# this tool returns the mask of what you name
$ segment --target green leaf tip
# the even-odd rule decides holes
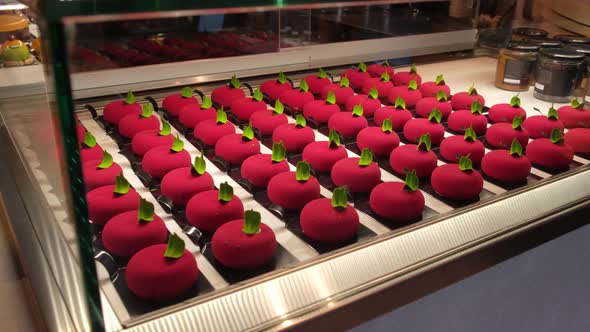
[[[473,170],[473,165],[471,159],[470,160],[469,156],[461,156],[459,160],[459,169],[462,171],[469,171]]]
[[[410,74],[416,74],[418,73],[415,64],[412,64],[410,68]]]
[[[430,113],[428,116],[428,120],[431,122],[441,123],[442,119],[442,114],[438,108],[436,106]]]
[[[193,91],[191,87],[183,87],[181,91],[181,94],[182,98],[191,98],[193,95]]]
[[[261,228],[260,229],[261,221],[261,215],[259,212],[252,210],[248,210],[244,211],[244,222],[242,230],[244,234],[250,235],[254,235],[260,232]]]
[[[515,138],[512,142],[510,148],[510,155],[517,157],[520,157],[523,153],[523,148],[519,141]]]
[[[286,153],[286,149],[282,141],[278,142],[274,142],[272,146],[272,153],[271,158],[272,162],[276,163],[281,162],[285,159]]]
[[[232,201],[233,197],[233,187],[226,182],[224,182],[220,184],[218,194],[218,200],[221,202],[228,202]]]
[[[101,162],[97,167],[99,169],[106,169],[111,167],[113,163],[113,157],[105,150],[103,150],[103,158]]]
[[[563,134],[560,128],[555,128],[551,131],[550,138],[551,142],[555,144],[560,143],[562,142],[563,138]]]
[[[388,60],[386,58],[384,61],[383,59],[382,66],[387,67],[391,67],[391,66]]]
[[[283,114],[284,110],[284,106],[282,102],[278,99],[275,102],[275,104],[273,110],[273,114],[277,114],[278,115]]]
[[[192,168],[192,174],[197,175],[199,176],[204,174],[206,171],[206,161],[205,161],[203,152],[202,150],[200,156],[196,156],[193,163]]]
[[[208,109],[212,107],[213,105],[211,98],[207,96],[203,96],[201,105],[201,109]]]
[[[349,79],[345,76],[343,76],[340,81],[340,87],[349,87],[350,83]]]
[[[166,249],[164,253],[164,257],[169,258],[176,259],[181,258],[184,254],[185,247],[185,243],[179,236],[174,233],[169,236]]]
[[[406,173],[405,180],[404,179],[405,188],[411,191],[417,191],[417,190],[419,186],[419,179],[414,168]]]
[[[362,148],[360,159],[358,163],[359,166],[364,167],[371,165],[373,161],[373,155],[370,149],[368,148],[364,148],[363,150]]]
[[[517,108],[521,106],[521,101],[519,97],[519,94],[517,94],[511,98],[510,102],[510,106],[512,107]]]
[[[235,74],[234,74],[231,79],[230,82],[231,87],[235,89],[241,88],[240,87],[241,84],[240,81]]]
[[[426,133],[421,136],[420,137],[418,141],[417,148],[424,151],[430,151],[431,149],[431,144],[430,133]]]
[[[548,113],[547,118],[551,120],[558,120],[559,118],[559,116],[557,111],[552,105],[549,110]]]
[[[479,99],[476,99],[471,105],[471,113],[474,114],[482,114],[483,110],[483,108],[480,102],[479,103]]]
[[[386,71],[380,76],[380,80],[383,82],[389,82],[391,78],[388,72]]]
[[[472,86],[468,89],[467,93],[469,94],[467,95],[477,95],[478,93],[475,87],[474,88],[474,84],[472,84]]]
[[[439,90],[437,93],[436,97],[437,101],[446,101],[448,100],[448,96],[447,95],[443,90]]]
[[[227,119],[227,114],[224,110],[223,106],[221,106],[221,107],[217,112],[216,123],[219,125],[227,123],[228,117]]]
[[[363,116],[364,109],[363,108],[362,103],[358,103],[360,104],[354,106],[352,112],[352,116],[355,117],[359,117]]]
[[[368,98],[374,99],[378,99],[379,97],[378,91],[374,86],[369,92],[368,96],[370,97]]]
[[[88,131],[86,131],[84,135],[83,147],[92,148],[96,146],[97,145],[96,140],[96,138]]]
[[[320,68],[319,69],[318,77],[324,79],[322,78],[326,78],[328,76],[326,71],[324,69]]]
[[[418,85],[416,80],[411,80],[408,85],[408,90],[413,91],[417,90],[418,89]]]
[[[124,102],[129,105],[130,104],[134,104],[135,102],[135,97],[132,91],[130,89],[127,94],[126,98]]]
[[[152,105],[150,104],[152,103],[144,103],[146,104],[142,104],[142,110],[141,117],[144,118],[148,118],[152,116],[154,110]]]
[[[367,66],[364,62],[360,62],[362,63],[359,63],[357,68],[359,72],[366,72],[367,70]]]
[[[138,222],[142,223],[146,223],[150,222],[154,220],[154,205],[145,199],[141,198],[140,201],[138,209]]]
[[[304,80],[302,80],[300,81],[299,90],[303,92],[307,92],[309,91],[309,87],[308,83]]]
[[[332,196],[331,204],[333,208],[347,208],[348,205],[347,200],[347,190],[345,186],[341,186],[334,189]]]
[[[328,135],[329,141],[329,146],[331,149],[335,149],[337,148],[341,145],[340,136],[336,130],[335,129],[331,129],[329,132],[329,137]]]
[[[574,98],[571,103],[571,107],[575,109],[583,109],[583,103],[580,103],[577,98]]]
[[[174,139],[173,143],[171,147],[171,151],[178,153],[184,149],[184,142],[179,138],[178,133],[174,138]]]
[[[295,126],[301,128],[307,127],[306,126],[306,121],[305,117],[301,114],[297,114],[295,121]]]
[[[406,109],[406,103],[404,99],[400,96],[398,96],[395,101],[394,106],[395,109]]]
[[[333,91],[329,91],[326,98],[326,103],[333,105],[336,103],[336,99],[335,95]]]
[[[471,124],[465,131],[464,136],[464,140],[467,141],[475,142],[477,140],[477,136]]]
[[[311,171],[310,164],[304,161],[299,161],[296,166],[296,180],[304,182],[308,180],[311,176]]]
[[[387,133],[392,133],[393,131],[393,129],[391,117],[390,117],[383,120],[381,128],[382,128],[382,132]]]
[[[516,130],[520,130],[522,129],[523,121],[523,116],[521,115],[519,116],[515,116],[513,119],[512,124],[512,128]]]
[[[278,77],[277,81],[281,84],[283,84],[287,82],[287,77],[284,72],[281,71],[278,75]]]
[[[125,178],[122,173],[115,177],[115,186],[114,193],[120,195],[124,195],[128,193],[130,189],[130,187],[129,183]]]
[[[252,141],[254,138],[254,131],[252,126],[250,122],[248,125],[243,128],[242,139],[242,140],[247,141]]]
[[[445,81],[443,76],[444,75],[441,74],[437,75],[437,76],[435,80],[436,85],[445,85]]]
[[[169,122],[167,121],[162,117],[160,120],[161,124],[161,128],[162,127],[159,133],[160,136],[165,136],[170,135],[171,131],[171,126]]]
[[[254,100],[259,101],[261,101],[263,99],[263,95],[259,88],[257,88],[254,92],[253,96]]]

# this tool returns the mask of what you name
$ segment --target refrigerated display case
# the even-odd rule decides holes
[[[348,208],[358,215],[358,233],[344,242],[326,245],[314,240],[300,227],[300,213],[278,205],[265,188],[259,188],[244,177],[240,164],[226,158],[164,102],[167,96],[178,93],[217,115],[219,100],[210,103],[213,90],[224,85],[261,100],[265,110],[283,109],[282,119],[293,127],[302,111],[290,106],[278,106],[272,93],[257,95],[263,83],[277,78],[291,89],[305,89],[303,80],[323,67],[321,76],[337,85],[346,85],[343,74],[352,67],[364,72],[364,62],[394,72],[391,77],[383,76],[383,81],[396,80],[395,73],[414,73],[409,65],[415,63],[422,82],[434,82],[441,73],[454,96],[475,85],[486,106],[510,102],[513,94],[493,87],[496,59],[473,52],[476,39],[473,17],[451,18],[448,1],[294,2],[257,1],[204,3],[200,9],[187,2],[57,2],[31,4],[39,14],[48,52],[47,79],[48,93],[2,99],[3,138],[10,143],[3,153],[9,162],[16,198],[23,201],[29,220],[11,220],[23,252],[27,252],[24,263],[48,330],[163,331],[301,329],[308,327],[346,328],[415,299],[577,226],[584,221],[567,221],[567,213],[588,207],[589,156],[577,152],[567,167],[556,170],[534,165],[526,179],[515,184],[506,184],[484,175],[482,193],[469,200],[452,200],[435,191],[429,176],[420,178],[417,190],[426,204],[419,217],[396,223],[376,213],[368,193],[347,193]],[[165,120],[172,125],[167,135],[177,136],[192,161],[203,153],[203,161],[216,189],[227,182],[246,210],[259,211],[263,222],[274,232],[277,244],[271,262],[248,271],[223,266],[212,248],[213,232],[188,221],[187,210],[163,193],[161,178],[150,172],[124,132],[104,115],[108,104],[123,100],[144,109],[146,118],[157,119],[157,133]],[[129,259],[118,257],[103,240],[104,223],[88,213],[87,184],[83,175],[84,153],[79,150],[82,145],[109,152],[134,192],[153,205],[170,238],[174,233],[184,241],[188,257],[199,266],[198,280],[180,295],[166,300],[145,300],[127,283]],[[403,182],[405,174],[392,168],[388,157],[376,156],[371,165],[380,173],[379,182]],[[327,171],[312,172],[322,198],[330,199],[338,186]],[[306,113],[313,141],[329,143],[329,125]],[[534,99],[531,91],[518,95],[529,117],[538,109],[546,114],[551,104]],[[249,121],[227,106],[228,127],[235,133],[249,132]],[[271,154],[274,138],[259,127],[248,139],[259,143],[259,153]],[[364,155],[354,137],[332,136],[352,159]],[[300,151],[286,153],[285,166],[293,172],[303,157]],[[432,144],[437,166],[451,163],[442,156],[438,144]],[[400,127],[394,131],[404,146],[413,143]],[[444,137],[456,135],[445,119],[442,123]],[[478,139],[486,143],[485,152],[496,150],[480,132]],[[381,95],[378,107],[396,102]],[[378,126],[376,117],[366,115],[367,125]],[[357,85],[351,94],[369,94]],[[415,107],[408,107],[408,114],[418,118]],[[205,203],[195,202],[194,209],[203,211]],[[472,173],[482,172],[477,162]],[[483,115],[488,117],[489,107],[483,107]],[[391,69],[380,66],[387,59]],[[241,82],[230,82],[234,74]]]

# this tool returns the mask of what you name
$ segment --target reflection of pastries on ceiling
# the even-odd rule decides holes
[[[554,22],[557,25],[567,30],[590,37],[590,18],[587,14],[590,10],[590,1],[572,0],[561,0],[559,1],[554,1],[551,7],[552,11],[549,20]]]

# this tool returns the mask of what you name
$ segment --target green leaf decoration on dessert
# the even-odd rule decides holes
[[[465,130],[464,136],[464,140],[467,141],[475,142],[477,140],[477,136],[471,124],[470,127]]]
[[[296,166],[296,180],[305,182],[306,181],[310,178],[311,174],[310,164],[304,161],[299,161]]]
[[[232,201],[233,197],[233,187],[226,182],[222,182],[219,187],[218,200],[221,202],[228,202]]]
[[[447,95],[443,90],[439,90],[437,93],[436,97],[437,101],[446,101],[448,100],[448,96]]]
[[[326,103],[329,104],[334,105],[336,103],[336,99],[335,95],[333,91],[329,91],[327,96],[326,99]]]
[[[224,110],[223,106],[221,106],[221,107],[217,112],[216,122],[218,125],[225,124],[227,121],[227,114]]]
[[[390,116],[389,118],[387,118],[382,122],[382,126],[381,127],[383,132],[386,133],[391,133],[393,132],[392,121]]]
[[[284,72],[281,71],[278,76],[278,77],[277,81],[281,84],[283,84],[287,82],[287,77],[284,73]]]
[[[410,74],[417,74],[417,69],[415,65],[416,64],[412,64],[410,70]]]
[[[193,95],[193,91],[191,87],[183,87],[181,91],[181,94],[182,98],[191,98]]]
[[[134,104],[135,102],[135,97],[132,91],[130,90],[129,90],[125,100],[124,103],[127,104]]]
[[[299,90],[303,92],[307,92],[309,91],[309,87],[308,83],[304,80],[301,80],[300,83]]]
[[[141,117],[144,118],[148,118],[152,116],[154,110],[152,105],[150,104],[152,103],[144,103],[146,104],[142,104],[142,110]]]
[[[173,143],[171,147],[171,151],[176,152],[176,153],[182,151],[184,148],[184,142],[179,138],[178,133],[174,138],[174,139]]]
[[[128,193],[130,189],[130,187],[129,183],[125,178],[122,172],[120,175],[116,176],[115,181],[115,187],[114,192],[115,194],[124,195]]]
[[[162,118],[160,120],[162,128],[160,132],[159,133],[160,136],[166,136],[170,135],[171,131],[171,128],[170,123]]]
[[[471,107],[471,113],[474,114],[479,114],[481,115],[483,111],[483,108],[481,104],[477,98],[472,104]]]
[[[242,139],[242,140],[246,141],[250,141],[254,139],[254,132],[251,123],[248,124],[248,125],[243,128]]]
[[[212,107],[213,105],[211,98],[207,96],[203,96],[201,105],[201,109],[208,109]]]
[[[357,68],[359,72],[366,72],[367,70],[367,66],[364,62],[360,62],[362,63],[359,63]]]
[[[87,148],[92,148],[96,146],[97,145],[96,140],[96,138],[88,131],[86,131],[84,135],[84,137],[83,146]]]
[[[382,66],[387,67],[391,67],[391,66],[387,59],[385,59],[382,64]]]
[[[319,67],[319,72],[318,77],[324,79],[322,78],[326,78],[328,76],[326,71],[324,69],[320,68]]]
[[[560,128],[555,128],[551,131],[550,138],[551,142],[555,144],[561,143],[563,139],[563,134]]]
[[[437,76],[435,80],[436,85],[445,85],[445,81],[443,76],[444,75],[441,74],[437,75]]]
[[[150,222],[154,220],[154,205],[145,199],[141,198],[139,205],[138,212],[138,222],[142,223],[146,223]]]
[[[510,102],[510,106],[512,107],[517,108],[521,106],[521,101],[519,97],[519,94],[517,94],[511,98]]]
[[[253,96],[254,100],[259,101],[261,101],[263,99],[263,95],[259,88],[257,88],[254,92]]]
[[[169,258],[177,259],[182,257],[184,254],[185,247],[185,243],[179,236],[174,233],[169,236],[166,249],[164,253],[164,257]]]
[[[583,109],[583,104],[579,102],[577,98],[575,98],[571,103],[571,107],[575,109]]]
[[[409,82],[408,89],[408,90],[413,91],[417,90],[418,88],[417,82],[416,80],[412,80]]]
[[[195,157],[192,167],[192,171],[193,175],[199,175],[197,176],[203,175],[206,171],[206,163],[204,157],[203,151],[201,151],[201,155]]]
[[[359,117],[363,116],[363,112],[364,112],[362,104],[358,104],[353,107],[352,114],[353,117]]]
[[[394,106],[395,109],[406,109],[406,103],[402,97],[400,96],[398,96],[395,101]]]
[[[284,106],[280,100],[278,98],[275,102],[274,108],[273,110],[273,114],[277,114],[278,115],[283,114],[284,110]]]
[[[404,181],[405,185],[404,187],[409,190],[414,192],[418,189],[419,185],[419,179],[414,168],[406,173],[405,179]]]
[[[241,88],[240,87],[241,84],[240,81],[235,74],[234,74],[231,79],[230,82],[231,87],[235,89]]]
[[[261,215],[259,212],[252,210],[248,210],[244,211],[244,223],[242,231],[246,234],[249,235],[254,235],[260,232],[261,219]]]
[[[99,169],[106,169],[112,166],[113,162],[113,157],[105,150],[103,150],[103,158],[101,162],[97,167]]]
[[[362,148],[360,159],[358,163],[359,166],[364,167],[371,165],[371,164],[373,161],[373,155],[370,149],[368,148],[364,148],[363,150]]]
[[[341,186],[334,189],[332,196],[331,204],[333,208],[347,208],[348,204],[347,203],[347,191],[345,186]]]
[[[558,114],[557,110],[552,105],[549,110],[548,113],[547,118],[551,120],[558,120],[559,117]]]
[[[386,71],[380,76],[380,80],[383,82],[389,82],[391,78],[388,72]]]
[[[335,149],[339,147],[341,145],[340,136],[336,130],[335,129],[331,129],[329,132],[328,139],[329,137],[329,146],[331,149]]]
[[[522,129],[523,121],[523,116],[521,115],[519,116],[515,116],[513,119],[512,124],[512,128],[516,130],[520,130]]]
[[[510,155],[517,157],[520,157],[523,153],[523,148],[519,141],[515,138],[512,142],[510,148]]]
[[[478,93],[475,87],[474,88],[474,84],[472,84],[472,86],[468,89],[467,93],[469,94],[467,95],[477,95]]]
[[[435,107],[428,116],[428,120],[431,122],[441,123],[442,119],[442,114],[437,107]]]
[[[272,146],[272,153],[271,158],[272,162],[276,163],[281,162],[285,159],[286,153],[286,149],[282,141],[278,142],[274,142]]]
[[[297,114],[295,121],[295,126],[301,128],[307,127],[306,126],[306,120],[304,116],[300,114]]]
[[[341,78],[340,83],[340,87],[349,87],[350,83],[348,78],[344,76],[344,77]]]
[[[470,160],[469,156],[461,156],[459,162],[459,169],[462,171],[469,171],[473,170],[473,167],[471,159]]]
[[[377,89],[374,86],[369,92],[369,93],[368,97],[372,99],[378,99],[379,96],[378,93]]]
[[[421,136],[420,137],[418,141],[417,148],[424,151],[430,151],[431,149],[431,144],[430,133],[426,133]]]

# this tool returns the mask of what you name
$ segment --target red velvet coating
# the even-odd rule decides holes
[[[182,167],[169,171],[162,179],[160,189],[161,193],[172,200],[177,207],[184,207],[192,197],[200,192],[206,191],[215,189],[213,179],[210,174],[206,172],[201,175],[192,175],[192,167]]]
[[[371,209],[378,215],[389,220],[404,223],[418,220],[421,216],[425,205],[425,201],[422,192],[419,190],[415,191],[407,190],[403,182],[385,182],[376,186],[371,192],[369,201]]]
[[[399,136],[395,132],[387,133],[382,131],[381,127],[368,127],[361,130],[358,134],[356,139],[357,147],[361,150],[365,148],[369,148],[375,156],[382,157],[389,157],[392,151],[399,146],[400,140]]]
[[[297,210],[301,209],[309,202],[320,197],[320,185],[316,178],[312,176],[305,182],[296,180],[296,172],[283,172],[276,175],[268,182],[267,191],[268,196],[271,202],[289,210]]]
[[[385,66],[381,64],[372,64],[367,67],[367,71],[370,75],[372,77],[380,78],[383,73],[388,72],[388,73],[392,78],[394,74],[394,68],[390,66]]]
[[[451,163],[458,163],[461,156],[466,156],[468,155],[474,164],[479,164],[481,161],[485,153],[485,148],[482,142],[478,140],[474,142],[464,140],[463,135],[456,135],[445,138],[440,145],[440,154],[445,160]]]
[[[365,117],[369,117],[373,116],[376,110],[382,106],[380,99],[374,99],[370,98],[366,95],[358,95],[358,94],[349,98],[345,105],[345,110],[348,112],[352,112],[353,108],[357,105],[361,104],[363,107],[363,114]]]
[[[513,129],[511,123],[496,123],[489,127],[486,132],[486,142],[491,145],[497,148],[504,149],[510,149],[513,140],[517,139],[521,145],[522,145],[524,149],[527,145],[529,140],[528,132],[522,128],[519,130]]]
[[[255,99],[248,97],[244,97],[246,98],[242,98],[234,100],[231,107],[231,112],[238,116],[239,120],[244,121],[249,121],[250,117],[254,112],[267,109],[267,104],[263,101],[256,101]]]
[[[430,82],[425,82],[420,85],[419,89],[423,96],[426,97],[436,97],[438,93],[438,92],[442,90],[448,96],[452,95],[451,94],[451,90],[449,86],[445,84],[439,85],[435,83],[437,82],[432,81]]]
[[[549,138],[538,138],[529,143],[526,150],[526,155],[530,160],[534,164],[551,169],[566,169],[572,161],[574,150],[569,144],[553,144]]]
[[[403,145],[393,150],[390,156],[390,167],[399,174],[405,175],[408,170],[416,170],[417,176],[421,177],[430,176],[433,171],[437,166],[437,155],[432,151],[425,151],[418,149],[418,146],[413,144],[406,145]]]
[[[280,162],[272,162],[272,154],[259,154],[248,157],[243,163],[240,169],[241,176],[251,182],[255,186],[259,188],[265,188],[272,177],[277,174],[284,172],[289,172],[290,168],[288,163],[285,159]]]
[[[394,86],[391,81],[383,81],[379,78],[371,78],[366,80],[362,87],[363,94],[368,95],[372,88],[376,88],[378,93],[379,98],[387,97],[390,91]]]
[[[119,122],[118,128],[119,134],[123,137],[132,139],[134,136],[140,132],[148,130],[158,130],[160,127],[160,120],[153,115],[147,118],[143,118],[143,117],[131,114],[133,115],[128,115],[122,118]]]
[[[431,144],[437,145],[441,143],[444,137],[444,127],[442,124],[429,121],[428,119],[420,118],[418,119],[413,119],[409,121],[405,124],[403,129],[403,133],[406,139],[413,143],[417,143],[419,139],[423,134],[430,133]]]
[[[93,224],[99,225],[103,225],[114,216],[120,213],[133,210],[137,210],[139,206],[140,196],[132,187],[127,194],[123,195],[114,194],[115,185],[107,185],[89,191],[86,196],[89,218]]]
[[[576,153],[590,154],[590,128],[575,128],[568,131],[565,135],[565,143],[571,146]]]
[[[329,104],[322,100],[315,100],[304,105],[303,111],[303,115],[307,118],[311,117],[319,124],[323,124],[327,123],[329,118],[334,114],[340,112],[340,107],[336,104]]]
[[[483,115],[478,114],[474,114],[467,110],[460,110],[454,112],[449,116],[448,121],[448,128],[453,131],[461,133],[465,133],[466,129],[472,126],[475,133],[479,136],[485,134],[487,127],[488,123],[487,118]]]
[[[126,211],[111,218],[104,226],[102,234],[102,242],[106,250],[114,256],[121,257],[130,257],[142,249],[157,244],[166,243],[167,237],[167,229],[163,221],[158,215],[154,215],[154,219],[149,222],[138,222],[138,211]]]
[[[98,144],[97,143],[94,147],[90,148],[83,145],[79,148],[80,153],[80,157],[83,164],[84,163],[94,160],[102,160],[103,158],[103,151],[102,147]]]
[[[279,98],[281,94],[292,89],[290,82],[280,83],[275,79],[271,79],[273,80],[268,80],[262,83],[260,87],[261,92],[269,96],[273,101]]]
[[[115,184],[115,177],[122,173],[122,169],[117,163],[113,163],[109,168],[102,169],[97,167],[103,160],[92,160],[87,162],[82,165],[84,181],[86,186],[87,191],[103,186]]]
[[[300,219],[300,225],[303,233],[310,238],[316,241],[324,243],[340,243],[350,239],[356,235],[360,224],[358,214],[354,207],[349,205],[345,208],[336,208],[332,207],[331,199],[323,198],[319,198],[308,203],[301,212]]]
[[[260,232],[253,235],[246,234],[242,231],[244,220],[238,219],[225,224],[218,229],[213,236],[212,241],[212,251],[215,259],[225,266],[230,268],[242,270],[248,270],[258,268],[267,264],[272,261],[277,244],[274,232],[264,223],[260,223]]]
[[[208,120],[216,120],[217,116],[217,112],[215,108],[211,107],[207,109],[202,109],[201,104],[198,103],[185,106],[179,111],[179,121],[186,127],[190,129],[194,129],[197,124],[203,121]]]
[[[400,72],[396,73],[393,77],[393,81],[395,86],[408,86],[411,81],[415,80],[418,86],[420,86],[422,82],[422,77],[418,74],[412,74],[408,71],[406,72]]]
[[[397,86],[393,88],[389,91],[388,99],[391,104],[394,104],[398,97],[400,97],[406,102],[406,107],[410,108],[415,106],[420,99],[422,99],[422,95],[419,90],[409,90],[407,86]]]
[[[324,87],[332,83],[328,77],[322,78],[316,75],[309,75],[304,78],[304,79],[307,83],[309,87],[309,91],[317,95],[321,94]]]
[[[560,107],[557,111],[558,111],[559,120],[561,120],[566,128],[590,128],[590,110],[586,109],[575,109],[569,105]]]
[[[132,139],[131,146],[133,153],[139,156],[143,156],[146,152],[152,148],[159,146],[165,146],[170,147],[173,143],[174,139],[173,135],[169,135],[163,136],[159,135],[160,130],[147,130],[136,134]]]
[[[427,118],[432,111],[436,106],[441,113],[443,120],[449,118],[449,117],[453,111],[450,101],[439,101],[433,97],[427,97],[419,100],[416,104],[416,115],[423,118]]]
[[[222,157],[227,162],[232,165],[237,165],[242,163],[247,157],[260,153],[260,143],[255,137],[250,141],[246,141],[242,139],[242,134],[233,134],[231,135],[226,135],[219,139],[215,145],[215,155]]]
[[[371,77],[369,73],[367,72],[361,72],[354,68],[352,68],[345,71],[341,74],[341,77],[347,77],[350,83],[350,86],[355,89],[361,89],[366,80],[370,79]]]
[[[359,166],[358,163],[361,158],[345,158],[336,162],[332,168],[331,173],[332,182],[337,186],[346,186],[349,191],[354,193],[359,192],[369,192],[377,185],[381,182],[381,172],[379,166],[374,162],[367,166]]]
[[[199,101],[194,97],[185,98],[180,94],[173,94],[164,98],[162,103],[162,107],[171,115],[175,117],[179,116],[181,109],[189,105],[199,105]]]
[[[488,116],[491,122],[498,123],[512,123],[513,119],[518,116],[522,116],[523,120],[527,117],[526,111],[521,107],[513,107],[507,103],[498,104],[494,105],[489,109]],[[469,107],[465,109],[471,109]]]
[[[366,117],[362,116],[356,117],[350,112],[340,112],[332,115],[328,121],[328,129],[335,129],[341,135],[346,138],[352,138],[356,136],[361,129],[368,127],[368,122]]]
[[[451,97],[451,104],[454,110],[470,110],[472,105],[475,100],[479,100],[479,102],[482,106],[485,106],[485,100],[483,96],[479,95],[469,95],[468,92],[461,92],[456,94]]]
[[[517,157],[511,155],[509,150],[494,150],[487,153],[483,158],[481,167],[484,174],[498,181],[509,183],[519,183],[524,182],[530,173],[531,169],[531,161],[524,155]]]
[[[227,202],[222,202],[218,200],[219,191],[215,190],[211,190],[198,193],[191,198],[187,204],[185,214],[188,222],[192,225],[203,231],[212,232],[216,230],[225,223],[242,217],[244,212],[243,202],[238,197],[234,195],[231,201]]]
[[[307,162],[318,172],[330,172],[334,164],[339,160],[347,157],[347,152],[344,146],[342,145],[334,149],[330,148],[328,141],[318,141],[307,145],[303,150],[302,159]]]
[[[376,126],[381,126],[385,119],[390,118],[392,122],[392,127],[394,131],[401,131],[406,123],[413,118],[411,112],[406,109],[397,109],[393,106],[385,106],[376,110],[373,120]]]
[[[119,121],[126,115],[133,114],[139,116],[142,112],[142,108],[140,104],[136,103],[131,104],[127,104],[123,101],[120,100],[111,102],[104,107],[103,114],[104,121],[112,125],[118,125]]]
[[[334,83],[329,85],[324,86],[321,94],[321,98],[325,100],[329,92],[333,91],[336,98],[336,103],[339,105],[343,105],[347,102],[348,98],[352,97],[355,93],[351,87],[340,87],[339,83]]]
[[[310,92],[303,92],[296,89],[292,89],[282,93],[279,97],[279,100],[284,104],[290,107],[294,112],[298,112],[302,111],[305,104],[314,100],[314,95]]]
[[[214,146],[219,139],[227,135],[235,134],[235,128],[233,124],[227,121],[225,124],[217,124],[216,119],[211,119],[200,122],[195,126],[194,133],[194,137],[199,139],[208,146]]]
[[[444,197],[455,200],[465,200],[477,198],[483,189],[483,179],[480,173],[476,170],[466,171],[461,171],[458,164],[446,164],[437,167],[433,172],[431,178],[431,185],[435,192]]]
[[[172,152],[169,146],[159,146],[151,149],[145,153],[142,159],[142,164],[143,170],[153,177],[159,179],[163,178],[168,172],[177,168],[185,167],[189,167],[192,163],[190,154],[185,150],[178,152]]]
[[[78,122],[77,122],[76,126],[77,132],[77,138],[79,143],[83,142],[85,136],[86,130],[83,126],[83,125]]]
[[[194,257],[189,251],[185,250],[183,256],[177,259],[167,258],[163,256],[167,246],[166,244],[158,244],[143,249],[137,253],[130,259],[125,272],[126,281],[129,288],[134,294],[141,298],[148,300],[160,300],[173,298],[181,295],[190,289],[197,280],[199,273],[198,267]]]
[[[315,141],[315,134],[313,130],[309,127],[297,127],[293,122],[288,124],[284,124],[275,128],[272,134],[272,138],[273,142],[283,142],[284,145],[287,152],[294,153],[301,152],[309,144]]]
[[[235,88],[225,85],[226,86],[221,86],[214,89],[211,95],[212,101],[222,106],[227,109],[230,108],[234,100],[246,97],[244,91],[240,88]]]
[[[557,128],[563,132],[564,126],[563,121],[550,119],[543,115],[536,115],[528,118],[524,121],[522,126],[528,133],[530,138],[549,138],[552,130]]]
[[[251,115],[250,120],[252,126],[258,129],[262,135],[270,135],[273,133],[274,129],[281,125],[288,123],[288,117],[284,114],[276,114],[271,110],[263,110],[255,112]]]

